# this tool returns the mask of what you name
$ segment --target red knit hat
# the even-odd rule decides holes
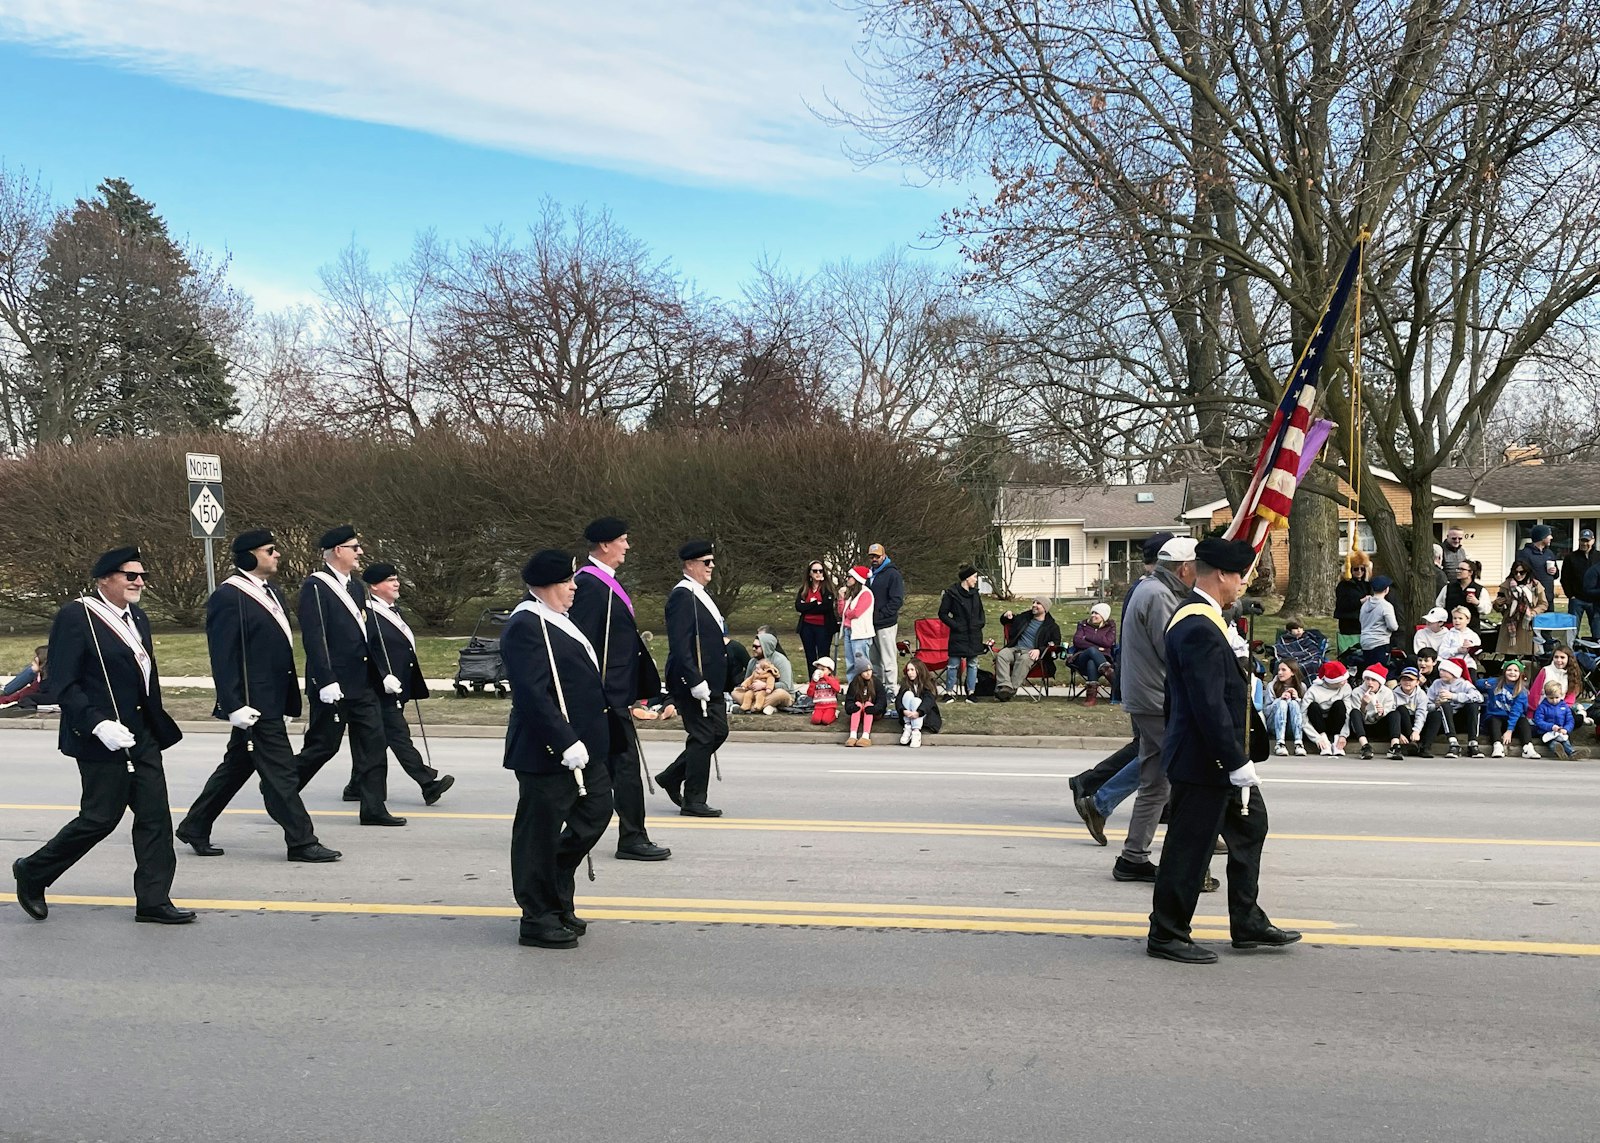
[[[1319,671],[1319,677],[1326,681],[1335,682],[1343,680],[1349,675],[1347,669],[1343,663],[1337,660],[1332,660],[1323,664]]]
[[[1386,668],[1379,664],[1375,664],[1365,669],[1362,674],[1363,679],[1370,678],[1374,679],[1382,683],[1386,683],[1388,677]]]

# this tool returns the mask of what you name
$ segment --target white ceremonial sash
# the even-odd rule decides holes
[[[362,613],[349,593],[331,572],[320,571],[312,572],[312,577],[318,579],[329,587],[337,598],[341,601],[346,609],[359,627],[365,630],[365,621]]]
[[[549,624],[557,627],[570,636],[582,646],[598,671],[599,661],[593,646],[587,638],[570,620],[566,615],[555,612],[536,598],[530,598],[521,602],[513,610],[513,614],[525,611],[535,614]]]
[[[86,610],[92,612],[131,650],[142,673],[145,692],[149,694],[152,678],[152,658],[132,624],[123,620],[123,614],[100,599],[85,596],[79,598]]]
[[[283,609],[269,592],[256,581],[237,573],[223,582],[232,586],[255,601],[272,615],[286,638],[292,645],[293,641],[292,631]]]
[[[687,588],[694,594],[702,606],[708,610],[723,633],[727,634],[726,622],[722,614],[703,587],[699,584],[686,576],[675,586]]]
[[[385,619],[399,630],[406,638],[415,652],[416,646],[416,640],[414,634],[397,611],[379,599],[373,598],[371,609],[373,613]]]

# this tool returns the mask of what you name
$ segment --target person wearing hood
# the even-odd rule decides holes
[[[898,687],[898,654],[897,649],[898,617],[904,603],[905,585],[900,569],[894,565],[882,543],[873,543],[868,550],[868,563],[870,570],[868,582],[873,598],[871,659],[887,696],[892,699]]]
[[[970,564],[963,564],[958,570],[957,581],[943,592],[938,609],[938,617],[949,630],[945,702],[955,701],[961,664],[965,662],[965,701],[972,704],[977,684],[978,657],[983,653],[983,633],[985,613],[978,585],[980,573]]]
[[[757,635],[751,646],[751,671],[761,662],[768,662],[777,668],[780,684],[783,690],[792,694],[794,689],[792,664],[788,658],[779,648],[778,637],[769,631],[763,629]]]

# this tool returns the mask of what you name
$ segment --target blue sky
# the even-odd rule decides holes
[[[0,78],[23,101],[0,135],[0,164],[37,174],[62,202],[89,193],[104,176],[124,176],[165,215],[174,232],[211,251],[232,254],[234,281],[267,308],[310,297],[320,267],[354,239],[383,264],[402,258],[421,228],[464,239],[495,223],[514,227],[532,218],[541,197],[603,207],[708,292],[730,296],[763,252],[802,272],[838,257],[869,258],[889,246],[921,245],[960,190],[916,187],[887,166],[856,171],[842,153],[846,135],[817,121],[805,105],[859,90],[847,71],[856,28],[827,0],[787,0],[758,6],[732,0],[612,0],[604,6],[491,0],[456,6],[441,0],[281,0],[261,6],[182,0],[8,0],[0,9]],[[947,246],[927,256],[947,263],[955,257]]]

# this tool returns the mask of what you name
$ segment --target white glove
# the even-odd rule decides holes
[[[384,675],[382,682],[384,690],[391,695],[398,695],[402,693],[403,687],[399,679],[392,674]]]
[[[1229,772],[1229,780],[1233,786],[1242,788],[1251,787],[1258,787],[1260,783],[1253,762],[1248,760],[1243,766]]]
[[[247,705],[237,709],[228,715],[228,721],[236,728],[246,730],[250,729],[261,717],[261,712]]]
[[[564,751],[561,761],[563,766],[574,771],[585,768],[589,760],[589,756],[585,745],[580,741],[575,743]]]
[[[110,750],[117,751],[129,749],[135,744],[135,736],[126,726],[118,721],[104,720],[93,728],[92,733]]]
[[[709,685],[706,681],[702,681],[691,688],[691,696],[703,702],[709,700],[711,693]]]
[[[342,689],[338,683],[334,682],[320,689],[319,694],[320,701],[326,705],[331,705],[344,698]]]

